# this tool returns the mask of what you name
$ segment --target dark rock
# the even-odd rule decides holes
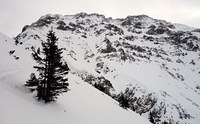
[[[24,32],[28,27],[29,29],[30,25],[27,25],[22,28],[22,32]]]
[[[107,43],[106,44],[106,48],[104,49],[100,49],[100,52],[103,53],[107,53],[116,52],[116,50],[112,45],[112,44],[109,39],[106,38],[103,42]]]
[[[106,25],[105,24],[105,28],[111,31],[111,30],[118,33],[120,35],[124,34],[123,30],[120,28],[114,25],[110,24]]]
[[[53,22],[54,21],[60,18],[59,17],[58,15],[52,15],[54,16],[48,15],[45,16],[41,17],[38,21],[32,24],[31,26],[36,27],[40,27],[47,26]]]
[[[191,32],[196,32],[200,33],[200,29],[196,29]]]

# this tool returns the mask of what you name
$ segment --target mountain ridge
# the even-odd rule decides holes
[[[144,117],[148,118],[149,113],[155,109],[158,110],[163,107],[159,123],[163,123],[165,121],[169,123],[197,123],[200,119],[199,115],[200,107],[200,99],[198,99],[200,92],[198,89],[200,80],[199,76],[200,70],[199,66],[200,56],[200,51],[199,47],[200,43],[200,31],[197,29],[180,24],[175,24],[162,20],[157,20],[145,15],[135,16],[128,16],[123,19],[117,19],[107,18],[103,15],[95,14],[80,13],[75,15],[64,15],[66,16],[48,14],[42,17],[38,20],[30,25],[24,27],[19,35],[15,39],[18,46],[22,46],[31,51],[32,47],[36,49],[40,47],[40,42],[45,41],[46,39],[45,35],[52,27],[59,39],[59,46],[64,48],[63,58],[70,64],[72,72],[86,82],[93,85],[96,83],[110,86],[108,94],[116,94],[123,91],[127,88],[134,88],[134,97],[138,100],[132,103],[136,113],[140,114]],[[153,107],[145,104],[149,103],[153,103],[156,99],[156,103]]]

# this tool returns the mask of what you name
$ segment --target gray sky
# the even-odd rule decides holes
[[[200,0],[0,0],[0,32],[12,37],[16,36],[20,32],[24,25],[30,24],[34,22],[39,19],[43,15],[50,13],[55,14],[68,15],[75,14],[80,12],[95,13],[103,14],[107,17],[120,18],[124,18],[129,15],[136,15],[145,14],[157,19],[161,19],[175,23],[180,23],[195,27],[200,28]]]

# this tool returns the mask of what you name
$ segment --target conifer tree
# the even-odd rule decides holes
[[[133,96],[135,95],[135,87],[131,88],[127,87],[124,92],[122,92],[119,94],[118,94],[116,99],[119,103],[120,106],[126,109],[128,108],[132,108],[130,109],[135,110],[133,102],[134,103],[135,102],[137,98]]]
[[[29,87],[30,92],[31,92],[35,91],[39,82],[34,73],[31,73],[30,78],[28,81],[27,80],[25,86]]]
[[[163,108],[155,109],[157,108],[153,108],[153,110],[149,112],[149,121],[153,124],[158,124],[156,123],[160,122],[161,114],[161,109]]]
[[[36,79],[35,74],[31,74],[30,79],[26,82],[25,86],[29,87],[30,91],[32,91],[36,90],[37,92],[37,96],[36,96],[38,100],[43,100],[46,102],[44,103],[50,102],[56,100],[59,94],[68,91],[68,85],[69,85],[67,81],[68,79],[64,77],[68,74],[69,70],[67,63],[62,60],[62,49],[58,47],[57,43],[58,39],[55,35],[55,31],[54,33],[51,29],[47,35],[47,40],[46,42],[42,42],[42,50],[33,50],[33,54],[32,55],[34,59],[38,64],[39,65],[33,67],[36,68],[39,73],[39,77],[37,78]]]

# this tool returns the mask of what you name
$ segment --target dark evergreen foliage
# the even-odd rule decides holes
[[[29,89],[31,92],[35,91],[37,86],[39,83],[39,81],[36,77],[34,73],[31,73],[30,78],[28,81],[27,80],[25,86],[29,87]]]
[[[152,124],[156,124],[156,123],[160,122],[161,114],[161,108],[157,109],[154,108],[153,110],[149,112],[149,120]]]
[[[99,90],[110,96],[111,95],[110,90],[114,88],[113,87],[110,81],[106,79],[104,78],[106,77],[100,76],[102,77],[97,77],[95,80],[98,82],[95,82],[93,86]]]
[[[61,54],[62,54],[62,49],[58,48],[58,47],[57,43],[58,39],[55,35],[55,34],[51,29],[47,35],[47,42],[42,42],[42,50],[38,49],[37,51],[35,50],[33,50],[33,54],[32,55],[34,59],[38,64],[38,66],[34,66],[34,68],[36,68],[39,73],[39,75],[38,80],[35,76],[35,74],[30,74],[32,75],[30,79],[26,82],[25,86],[28,86],[31,91],[37,90],[37,96],[36,96],[38,100],[43,100],[46,102],[44,103],[50,102],[56,100],[58,95],[61,93],[66,92],[68,91],[68,87],[67,78],[64,78],[64,76],[68,74],[69,70],[69,69],[66,62],[65,63],[63,62]]]
[[[152,112],[150,110],[149,117],[149,121],[153,124],[155,124],[155,121],[153,116],[154,116]]]
[[[131,108],[133,111],[134,109],[133,103],[135,102],[136,98],[134,98],[135,92],[134,91],[134,87],[133,89],[127,88],[126,89],[124,93],[122,92],[116,96],[118,97],[116,98],[119,103],[120,106],[126,109],[127,108]]]
[[[95,83],[93,86],[99,90],[110,96],[111,95],[109,89],[110,91],[110,87],[107,87],[106,84],[102,83],[97,84],[99,83]]]
[[[118,100],[121,107],[125,108],[129,108],[129,102],[127,98],[127,96],[126,98],[122,92],[119,96]]]

